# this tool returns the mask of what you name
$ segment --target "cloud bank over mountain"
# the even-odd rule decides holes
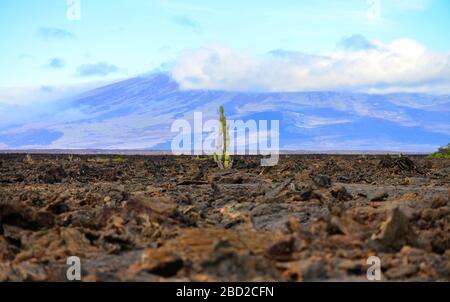
[[[403,92],[423,92],[435,94],[443,94],[450,93],[450,54],[431,51],[421,44],[411,39],[398,39],[386,44],[377,40],[369,41],[358,34],[341,40],[342,47],[338,51],[321,54],[309,54],[295,51],[275,50],[263,55],[255,55],[248,52],[217,46],[213,46],[185,51],[173,65],[172,76],[185,89],[209,89],[233,91],[254,91],[277,92],[302,91],[356,91],[380,93]]]

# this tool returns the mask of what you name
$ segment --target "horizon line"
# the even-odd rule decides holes
[[[129,149],[0,149],[0,154],[29,154],[68,155],[72,154],[77,155],[161,155],[184,156],[196,156],[194,149],[191,154],[174,155],[171,150],[151,150]],[[427,155],[433,152],[407,151],[379,150],[281,150],[277,152],[280,155],[403,155],[401,154],[410,155]],[[231,156],[263,156],[269,154],[263,154],[260,153],[256,154],[236,154]],[[207,154],[203,154],[198,156],[210,156]]]

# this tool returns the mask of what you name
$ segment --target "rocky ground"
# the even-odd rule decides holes
[[[277,167],[261,168],[257,157],[236,157],[233,169],[220,171],[212,160],[207,158],[162,156],[136,156],[0,155],[0,281],[66,281],[67,257],[76,256],[81,258],[83,281],[297,281],[332,280],[366,281],[367,258],[374,255],[380,257],[383,280],[434,281],[450,281],[450,160],[417,157],[361,156],[282,156]]]

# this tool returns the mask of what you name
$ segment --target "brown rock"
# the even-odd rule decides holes
[[[4,237],[0,235],[0,262],[5,261],[9,256],[9,251],[8,253],[9,248],[8,247],[8,243]]]
[[[39,282],[48,281],[48,275],[43,265],[27,262],[25,262],[10,268],[6,275],[7,281],[16,282]]]
[[[178,271],[182,269],[184,264],[183,260],[176,254],[163,249],[148,249],[142,253],[140,262],[130,267],[128,274],[135,275],[143,271],[156,275],[164,277],[171,277],[176,275]]]
[[[87,257],[91,256],[97,253],[98,249],[91,244],[84,234],[75,228],[60,228],[47,231],[34,232],[26,235],[22,238],[22,243],[23,247],[22,252],[19,253],[14,260],[14,263],[18,263],[26,261],[45,261],[65,259],[70,256]]]
[[[301,275],[305,281],[324,280],[327,276],[327,270],[325,266],[325,262],[324,260],[320,258],[312,257],[312,258],[305,260],[300,261],[299,264]]]
[[[41,167],[42,173],[39,177],[42,182],[50,184],[59,183],[63,181],[63,179],[67,177],[67,173],[66,172],[62,166],[50,166],[44,165],[46,166]]]
[[[312,174],[310,177],[316,185],[323,188],[327,188],[331,187],[332,181],[331,183],[331,179],[329,176],[317,174]]]
[[[127,206],[131,208],[135,208],[143,210],[148,210],[152,213],[157,213],[155,214],[161,215],[170,216],[177,207],[176,203],[170,198],[162,196],[158,197],[150,197],[140,196],[138,200],[128,201]]]
[[[266,192],[264,196],[266,200],[273,201],[274,201],[278,200],[281,196],[282,191],[286,189],[292,181],[290,178],[285,181],[271,189]]]
[[[344,186],[336,186],[332,188],[330,192],[332,196],[339,200],[340,201],[347,201],[353,199],[353,197],[347,190]]]
[[[436,196],[433,200],[431,204],[431,207],[435,209],[442,207],[444,207],[448,205],[450,205],[449,203],[450,199],[446,199],[445,197],[440,196]]]
[[[10,270],[10,264],[7,262],[0,262],[0,282],[4,282],[8,281],[8,273]]]
[[[382,224],[378,233],[373,235],[369,241],[369,247],[379,251],[399,251],[403,246],[408,245],[416,247],[422,245],[418,240],[416,235],[411,228],[407,215],[399,208],[394,208],[390,214],[388,219]]]
[[[379,192],[375,193],[371,198],[370,196],[370,201],[374,202],[378,202],[385,201],[389,196],[389,194],[385,192]]]
[[[271,245],[267,250],[265,254],[268,258],[274,259],[280,261],[287,261],[292,260],[292,255],[294,251],[295,247],[295,240],[292,236],[290,238],[283,240],[277,242]]]
[[[340,270],[344,270],[344,271],[353,273],[358,274],[359,274],[363,271],[364,265],[364,263],[360,260],[354,260],[344,259],[339,262],[337,266]]]
[[[390,279],[404,279],[408,277],[411,277],[418,273],[419,269],[420,268],[416,265],[412,264],[404,264],[399,266],[391,268],[390,269],[386,271],[384,275]]]
[[[339,234],[343,235],[345,234],[349,234],[349,233],[343,224],[338,217],[334,216],[332,216],[328,222],[327,227],[328,234],[333,235]]]
[[[298,267],[290,267],[284,271],[282,275],[283,279],[284,280],[288,282],[294,282],[303,281],[301,274],[301,272]]]
[[[35,230],[52,227],[54,224],[54,218],[53,214],[45,211],[38,211],[33,208],[27,206],[22,204],[12,203],[4,203],[0,205],[0,224],[4,224],[16,226],[26,229]]]
[[[289,232],[291,233],[295,233],[299,232],[301,228],[300,224],[296,218],[292,217],[291,217],[286,224],[286,226]]]
[[[301,201],[305,201],[309,200],[313,197],[314,193],[312,186],[308,184],[304,183],[298,183],[300,184],[295,184],[294,189],[295,194],[294,196],[294,200]]]

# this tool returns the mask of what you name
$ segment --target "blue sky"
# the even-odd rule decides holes
[[[392,49],[400,47],[422,47],[433,56],[428,62],[437,62],[445,67],[450,50],[450,41],[448,31],[450,27],[450,2],[445,0],[380,0],[380,15],[370,12],[372,0],[303,1],[293,0],[276,1],[258,0],[235,1],[187,0],[81,0],[81,19],[77,21],[67,20],[67,0],[17,0],[0,2],[0,36],[2,40],[0,51],[0,89],[5,90],[18,87],[54,87],[123,78],[150,71],[161,66],[174,67],[176,78],[187,86],[192,85],[186,79],[196,78],[203,88],[249,89],[256,86],[265,89],[318,89],[315,83],[305,86],[294,85],[267,87],[266,83],[257,83],[251,79],[243,79],[249,85],[224,87],[210,81],[211,75],[199,75],[185,64],[192,58],[218,56],[222,63],[224,56],[237,60],[247,60],[259,64],[256,70],[251,69],[255,74],[264,70],[266,59],[261,57],[276,50],[276,54],[290,54],[293,64],[299,63],[293,58],[299,54],[308,54],[308,60],[316,60],[319,55],[336,52],[345,48],[366,48],[376,42],[377,46]],[[426,78],[411,79],[411,83],[426,83],[437,80],[443,82],[441,71]],[[222,75],[223,67],[213,70],[223,77],[239,75],[245,71],[236,71]],[[400,39],[409,39],[417,44],[406,43],[389,44]],[[369,86],[373,83],[369,80],[358,84],[358,88]],[[281,62],[275,61],[274,67],[282,68]],[[201,66],[208,67],[204,61],[195,61]],[[1,101],[14,93],[12,89]],[[376,88],[385,85],[378,80]],[[315,80],[323,82],[328,80],[320,78]],[[206,48],[208,52],[197,52]],[[342,62],[334,59],[330,63]],[[354,62],[353,57],[345,60]]]
[[[22,147],[39,147],[68,148],[88,146],[109,134],[111,141],[103,141],[103,147],[150,147],[148,128],[159,134],[162,126],[156,124],[154,112],[129,112],[129,97],[121,98],[114,93],[103,95],[105,103],[118,97],[121,105],[107,121],[97,121],[88,115],[85,107],[72,107],[70,97],[96,87],[159,69],[165,70],[182,89],[257,92],[302,92],[309,91],[362,92],[378,94],[405,92],[435,94],[444,96],[411,95],[394,97],[375,96],[373,100],[333,99],[316,100],[307,106],[320,108],[327,101],[327,109],[302,116],[305,123],[316,129],[314,143],[341,148],[333,140],[341,141],[349,148],[392,148],[396,150],[432,150],[449,141],[448,102],[450,95],[450,1],[446,0],[238,0],[80,0],[80,20],[71,20],[75,0],[0,0],[0,148],[14,148],[16,139],[25,138]],[[367,143],[348,137],[348,142],[339,138],[332,138],[334,129],[340,129],[347,136],[366,130],[356,126],[358,121],[369,130],[381,120],[395,125],[391,128],[375,127],[374,134]],[[342,119],[329,115],[335,110],[340,112],[352,107],[354,112]],[[415,134],[422,136],[421,146],[411,146]],[[133,86],[130,90],[142,89],[142,101],[146,100],[148,88]],[[139,110],[160,101],[170,106],[169,100],[153,100],[144,106],[138,106]],[[392,133],[391,142],[381,140]],[[172,116],[183,108],[173,108]],[[335,118],[343,124],[341,129],[336,124]],[[170,122],[164,115],[157,118]],[[124,116],[114,116],[120,111]]]

